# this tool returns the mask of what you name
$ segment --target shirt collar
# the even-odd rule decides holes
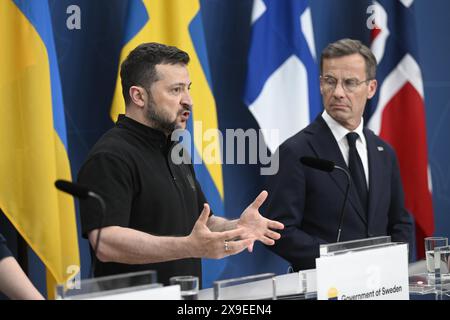
[[[123,114],[120,114],[116,123],[116,127],[123,127],[128,129],[132,131],[145,138],[148,138],[152,140],[156,140],[162,146],[167,145],[165,144],[171,145],[170,137],[166,137],[166,136],[163,132],[147,126]]]
[[[359,125],[355,130],[351,131],[346,128],[340,124],[334,119],[324,110],[322,114],[322,117],[332,132],[337,142],[339,142],[350,132],[354,132],[358,133],[360,139],[364,146],[366,144],[365,141],[363,133],[364,121],[363,117]]]

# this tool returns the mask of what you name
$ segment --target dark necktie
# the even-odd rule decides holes
[[[349,168],[355,188],[359,196],[364,209],[367,215],[368,205],[368,193],[366,180],[365,176],[364,169],[361,159],[357,151],[356,145],[356,141],[359,137],[358,133],[354,132],[347,133],[347,139],[349,147]]]

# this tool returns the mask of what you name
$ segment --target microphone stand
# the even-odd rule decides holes
[[[106,212],[106,205],[102,197],[95,193],[89,190],[88,195],[89,196],[98,200],[102,210],[102,227],[99,228],[97,233],[95,246],[94,251],[94,256],[92,260],[90,273],[91,279],[92,277],[93,279],[96,266],[97,259],[97,254],[100,241],[100,236],[103,226],[105,218]]]
[[[349,189],[350,189],[351,182],[351,178],[348,172],[343,168],[339,166],[335,165],[334,168],[344,172],[347,178],[347,185],[346,189],[343,203],[340,214],[340,219],[338,227],[337,236],[336,242],[339,242],[341,234],[343,223],[345,211],[345,207],[347,202]]]
[[[100,237],[101,231],[105,222],[106,216],[106,205],[102,197],[96,193],[89,190],[89,188],[83,185],[63,180],[56,180],[55,183],[55,187],[60,190],[80,199],[86,199],[90,197],[95,199],[99,202],[101,209],[101,225],[97,232],[95,247],[93,248],[94,252],[94,256],[92,258],[90,274],[92,278],[94,275],[97,259],[97,254],[100,241]]]

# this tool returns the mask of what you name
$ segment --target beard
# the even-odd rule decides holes
[[[182,114],[182,110],[177,113],[175,120],[170,120],[170,115],[167,111],[163,110],[158,110],[156,105],[151,98],[147,104],[145,115],[147,119],[154,127],[154,128],[164,132],[165,133],[170,135],[174,130],[183,128],[177,121],[178,117]]]

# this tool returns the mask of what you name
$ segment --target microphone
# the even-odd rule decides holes
[[[102,212],[102,224],[103,226],[106,213],[106,206],[104,201],[102,197],[85,186],[80,184],[68,181],[62,180],[55,180],[55,187],[60,190],[73,196],[82,199],[86,199],[90,197],[96,199],[100,204]],[[94,250],[94,257],[93,261],[91,265],[91,277],[93,277],[95,270],[97,258],[97,253],[100,239],[101,229],[100,227],[96,238],[96,242]]]
[[[58,180],[56,181],[55,182],[55,187],[60,190],[67,193],[72,195],[81,199],[85,199],[89,197],[90,196],[94,196],[92,197],[98,196],[93,192],[92,192],[86,187],[82,185],[67,181],[63,180]]]
[[[300,161],[302,164],[312,168],[327,172],[332,172],[335,168],[345,173],[347,180],[347,185],[344,198],[343,204],[340,213],[340,218],[337,233],[337,237],[336,242],[339,242],[341,234],[344,219],[345,211],[345,207],[347,202],[349,189],[351,184],[351,178],[349,172],[345,169],[337,165],[333,162],[328,160],[318,158],[308,157],[300,157]]]
[[[323,171],[330,172],[332,172],[335,168],[335,163],[331,161],[318,158],[308,157],[301,157],[300,159],[301,163],[309,167]]]

